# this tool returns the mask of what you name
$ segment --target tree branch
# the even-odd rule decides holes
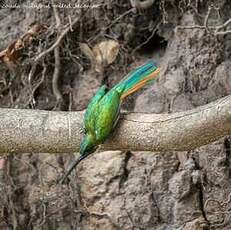
[[[123,115],[116,129],[102,147],[102,149],[125,149],[145,151],[184,151],[191,150],[214,141],[226,135],[231,133],[231,94],[216,101],[192,110],[171,114],[143,114],[139,113],[123,114]],[[78,150],[81,138],[81,132],[83,112],[60,112],[36,110],[0,109],[0,153],[8,153],[12,152],[17,153],[35,152],[56,153],[73,152]]]

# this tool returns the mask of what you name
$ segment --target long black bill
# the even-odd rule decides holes
[[[85,153],[84,155],[82,155],[78,158],[73,161],[64,175],[61,180],[60,183],[63,184],[68,176],[69,176],[75,167],[84,159],[92,153],[90,152]]]

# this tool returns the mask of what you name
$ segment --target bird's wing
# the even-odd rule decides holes
[[[98,144],[102,143],[110,133],[113,129],[115,125],[118,120],[118,118],[120,110],[120,97],[119,93],[115,90],[110,90],[100,101],[95,111],[95,120],[94,127],[96,139]]]
[[[84,127],[85,131],[94,132],[94,117],[95,109],[96,109],[99,102],[106,93],[106,86],[104,85],[100,87],[96,93],[92,98],[89,103],[86,111],[84,115]]]

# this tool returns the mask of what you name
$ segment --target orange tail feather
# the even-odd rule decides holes
[[[140,81],[127,91],[121,95],[121,100],[122,100],[129,95],[134,92],[141,88],[144,84],[145,85],[146,82],[156,77],[156,75],[160,72],[160,68],[157,68],[156,70],[146,77],[144,78]]]

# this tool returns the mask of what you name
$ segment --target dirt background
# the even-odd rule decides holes
[[[85,108],[89,99],[101,84],[114,85],[131,69],[151,59],[155,59],[162,72],[155,84],[129,98],[123,106],[123,110],[156,113],[170,113],[186,110],[203,105],[231,93],[231,33],[216,34],[215,28],[230,19],[231,11],[231,0],[213,0],[155,0],[148,9],[143,9],[133,1],[118,0],[114,1],[97,0],[84,3],[101,5],[93,9],[72,9],[58,8],[58,13],[61,23],[58,27],[53,8],[32,9],[23,7],[15,9],[6,8],[0,9],[0,51],[5,49],[29,30],[34,24],[45,24],[47,29],[22,46],[10,62],[0,61],[0,107],[54,110],[81,110]],[[74,154],[66,153],[61,155],[39,154],[35,153],[5,156],[0,169],[0,229],[65,229],[108,229],[137,230],[141,229],[174,230],[231,229],[231,137],[226,137],[216,142],[190,152],[177,153],[127,152],[98,152],[81,164],[64,186],[56,185]],[[101,62],[100,70],[96,70],[88,53],[81,48],[81,44],[87,44],[90,49],[101,42],[111,39],[119,43],[119,51],[112,63]],[[53,51],[47,54],[36,63],[32,61],[43,51],[50,47],[75,18],[79,18],[78,22],[70,29],[58,47],[58,51],[60,59],[58,84],[54,77],[54,71],[57,63]],[[7,1],[7,4],[23,4],[27,1]],[[48,1],[29,1],[35,4],[47,4]],[[227,31],[231,29],[230,24],[218,31]],[[73,0],[67,2],[73,4],[79,2]],[[56,94],[53,86],[59,87]]]

